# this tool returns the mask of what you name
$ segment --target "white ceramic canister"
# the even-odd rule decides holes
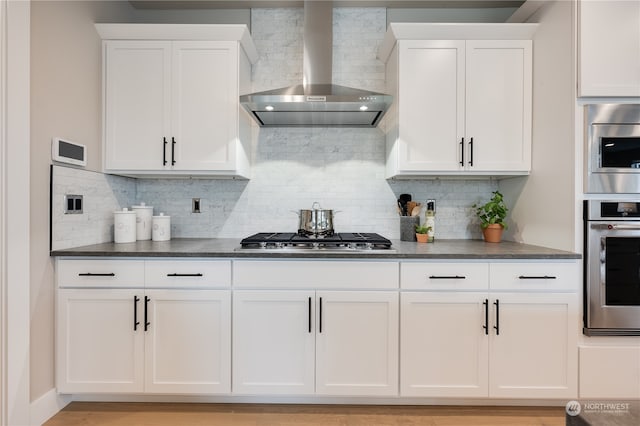
[[[128,243],[136,241],[136,214],[134,211],[130,211],[126,208],[124,208],[120,211],[114,211],[114,243]]]
[[[152,228],[153,206],[147,206],[143,201],[137,206],[132,206],[132,210],[136,213],[136,240],[152,240]]]
[[[170,240],[170,227],[171,229],[170,221],[170,216],[165,216],[164,213],[161,213],[157,216],[153,216],[152,221],[152,241],[166,241]]]

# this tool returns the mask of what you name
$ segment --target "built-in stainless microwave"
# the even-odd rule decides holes
[[[587,106],[587,135],[585,192],[601,194],[640,194],[640,104],[595,104]]]

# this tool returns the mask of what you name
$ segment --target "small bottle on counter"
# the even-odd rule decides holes
[[[435,238],[435,200],[427,200],[426,205],[425,224],[429,229],[427,232],[427,242],[434,242]]]

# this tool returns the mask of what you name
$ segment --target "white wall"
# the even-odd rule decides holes
[[[509,179],[500,182],[499,187],[512,209],[510,215],[508,237],[517,241],[572,251],[576,250],[574,230],[575,207],[574,198],[576,173],[574,157],[574,127],[575,81],[573,63],[573,20],[572,15],[573,1],[557,1],[546,4],[529,20],[540,24],[535,35],[533,49],[533,108],[532,173],[528,177]]]
[[[101,171],[101,41],[94,27],[94,22],[128,22],[132,9],[127,1],[32,1],[31,14],[31,176],[30,190],[31,210],[30,264],[31,278],[31,333],[30,392],[32,401],[54,388],[54,297],[53,264],[49,254],[49,187],[50,141],[52,137],[59,136],[88,145],[88,169]]]
[[[2,316],[0,320],[1,352],[0,423],[10,425],[29,424],[29,351],[28,314],[29,290],[29,222],[25,212],[29,210],[29,195],[27,190],[29,179],[29,29],[30,2],[26,1],[11,1],[1,0],[0,5],[0,133],[0,296]]]

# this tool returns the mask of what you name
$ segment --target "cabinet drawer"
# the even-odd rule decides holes
[[[482,263],[415,263],[407,262],[401,264],[401,289],[422,290],[488,290],[489,272],[488,264]]]
[[[231,284],[231,261],[199,260],[163,260],[147,260],[145,264],[146,287],[150,288],[177,287],[181,288],[186,287],[210,288],[219,287],[229,287]]]
[[[233,272],[234,280],[234,287],[245,288],[284,288],[307,289],[311,288],[332,289],[398,289],[398,262],[358,261],[279,261],[243,260],[234,262]]]
[[[145,275],[144,261],[136,260],[72,259],[62,259],[57,261],[57,278],[59,287],[143,287]]]
[[[577,291],[578,286],[579,270],[577,263],[563,263],[533,262],[531,263],[492,263],[490,266],[490,275],[491,279],[490,286],[491,290],[504,290],[508,291],[517,290],[537,290],[560,291]]]

